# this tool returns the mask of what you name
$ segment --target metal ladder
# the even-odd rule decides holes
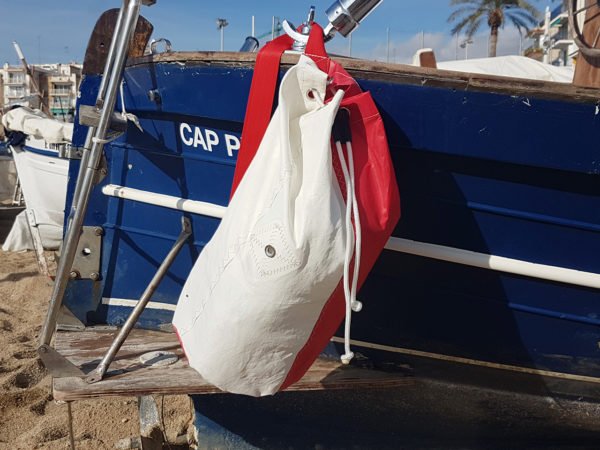
[[[104,145],[114,109],[130,45],[136,28],[142,5],[152,6],[157,0],[123,0],[118,16],[105,65],[95,105],[99,118],[97,126],[90,127],[86,137],[72,204],[67,223],[67,228],[50,303],[46,318],[40,336],[38,354],[48,369],[62,359],[50,345],[54,332],[80,239],[82,233],[84,220],[93,188],[99,182]]]

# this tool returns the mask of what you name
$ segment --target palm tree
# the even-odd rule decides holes
[[[448,17],[448,22],[456,22],[451,34],[458,34],[464,31],[467,38],[471,38],[479,29],[485,18],[490,29],[489,57],[495,57],[496,53],[499,29],[508,21],[514,25],[520,32],[529,31],[529,27],[536,24],[539,12],[528,0],[451,0],[450,5],[459,7]]]

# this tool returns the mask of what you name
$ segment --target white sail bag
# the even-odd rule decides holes
[[[173,321],[190,364],[204,379],[225,391],[255,396],[274,394],[279,390],[298,353],[306,343],[326,303],[343,276],[349,230],[345,220],[346,206],[332,164],[331,131],[343,94],[340,90],[329,103],[324,104],[327,76],[308,57],[302,56],[298,64],[288,71],[281,82],[278,105],[258,150],[234,195],[219,227],[198,258],[182,291]]]

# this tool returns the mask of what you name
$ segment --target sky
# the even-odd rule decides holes
[[[325,11],[334,0],[291,1],[277,0],[252,1],[232,0],[207,1],[203,0],[158,0],[154,6],[142,8],[142,14],[155,25],[153,38],[166,37],[172,42],[173,50],[191,51],[196,50],[218,50],[220,45],[219,33],[216,27],[216,18],[228,19],[229,25],[225,30],[225,50],[237,51],[251,31],[251,16],[255,16],[256,34],[270,33],[261,43],[270,38],[272,15],[287,19],[297,25],[305,19],[310,5],[316,6],[316,20],[323,25],[327,24]],[[97,19],[104,10],[121,6],[121,0],[0,0],[0,63],[17,64],[18,60],[11,43],[17,40],[30,63],[81,62],[90,34]],[[385,0],[352,35],[352,56],[382,61],[387,57],[387,28],[390,36],[390,60],[406,64],[424,40],[425,47],[434,48],[438,61],[465,58],[465,50],[457,47],[457,41],[450,33],[451,26],[446,19],[452,11],[449,0]],[[517,30],[508,26],[500,31],[498,55],[517,54],[521,45],[527,47],[530,43],[521,40]],[[468,49],[468,58],[487,56],[488,33],[484,30],[481,34],[476,35]],[[328,45],[328,52],[347,55],[349,51],[349,41],[337,35]],[[548,5],[557,5],[555,0],[531,0],[541,11]]]

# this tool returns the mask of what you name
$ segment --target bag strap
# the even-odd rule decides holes
[[[293,45],[293,39],[287,35],[283,35],[266,44],[260,51],[257,56],[248,101],[244,123],[234,176],[231,194],[232,198],[235,191],[258,149],[270,121],[278,78],[281,55]]]
[[[323,28],[315,22],[312,25],[307,44],[305,50],[305,54],[312,58],[322,72],[329,73],[330,65],[331,61],[325,49],[324,34]]]
[[[230,198],[234,195],[236,189],[256,153],[268,126],[271,118],[278,78],[281,55],[292,47],[293,39],[287,35],[283,35],[266,44],[259,52],[257,56],[248,101],[241,139],[241,144],[238,153]],[[330,61],[325,48],[323,29],[319,24],[313,23],[306,48],[305,54],[313,59],[319,68],[327,74],[329,70]]]

